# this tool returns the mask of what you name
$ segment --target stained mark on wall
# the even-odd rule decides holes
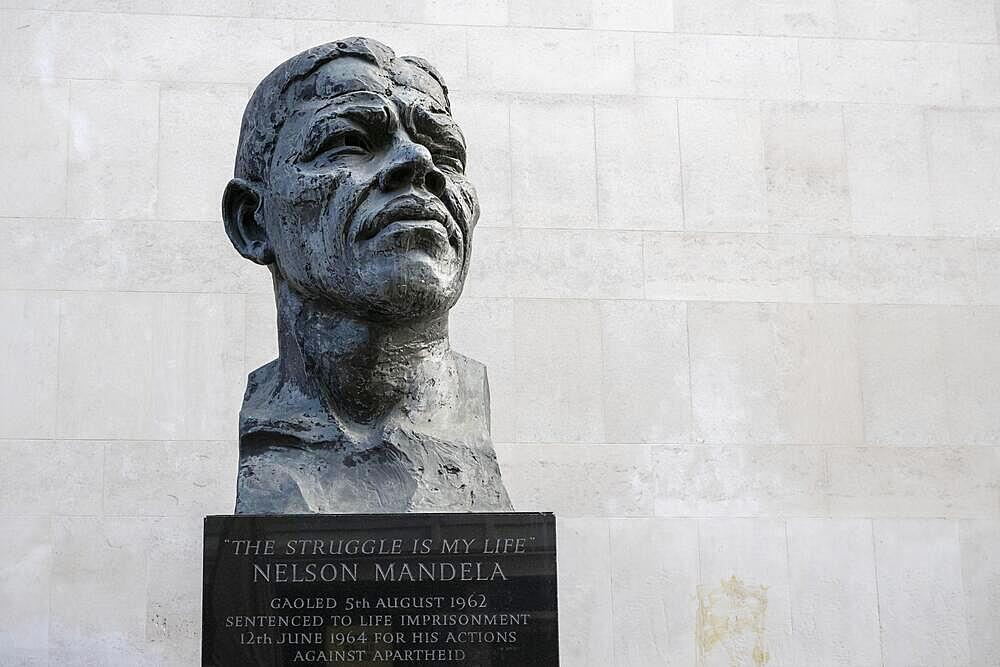
[[[718,586],[710,585],[698,585],[698,613],[696,623],[696,637],[699,667],[719,666],[740,667],[761,667],[768,662],[769,656],[764,645],[764,627],[767,605],[767,586],[748,586],[734,575],[727,580],[722,580]]]

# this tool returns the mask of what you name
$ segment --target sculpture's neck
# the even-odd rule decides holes
[[[280,369],[283,377],[299,386],[305,393],[319,396],[336,417],[361,425],[377,423],[406,399],[419,400],[427,380],[438,373],[449,354],[448,325],[447,313],[435,318],[401,323],[376,322],[360,319],[335,308],[328,303],[304,298],[279,279],[276,283]]]

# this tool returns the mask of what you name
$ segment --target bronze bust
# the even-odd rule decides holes
[[[244,112],[233,180],[227,185],[222,204],[226,230],[239,254],[271,270],[277,307],[279,357],[250,374],[240,418],[240,461],[235,512],[265,514],[331,512],[502,511],[512,509],[500,474],[489,432],[489,396],[485,366],[450,350],[447,315],[461,294],[470,261],[472,233],[480,212],[475,190],[465,176],[465,139],[451,115],[447,88],[437,71],[422,59],[396,56],[387,46],[367,38],[349,38],[309,49],[278,66],[258,85]]]

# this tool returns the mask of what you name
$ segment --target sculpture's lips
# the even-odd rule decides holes
[[[398,234],[412,234],[425,237],[432,241],[439,240],[442,246],[448,243],[448,238],[446,229],[437,220],[397,220],[391,222],[383,228],[376,236],[383,237]]]
[[[457,235],[457,226],[443,205],[435,200],[421,198],[413,194],[393,199],[365,225],[358,237],[360,241],[367,240],[384,233],[402,233],[412,230],[430,231],[443,237],[446,242],[452,241]]]

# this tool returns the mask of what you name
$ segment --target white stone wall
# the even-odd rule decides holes
[[[517,508],[554,510],[559,522],[562,650],[566,667],[659,665],[928,666],[1000,664],[1000,55],[996,0],[417,0],[406,2],[359,0],[3,0],[0,25],[0,665],[193,665],[199,653],[201,516],[233,509],[237,414],[247,372],[275,355],[273,312],[267,273],[232,252],[219,219],[219,196],[231,171],[239,118],[252,86],[278,62],[306,47],[352,34],[368,35],[436,63],[450,83],[484,207],[471,280],[451,323],[456,347],[490,365],[495,439]],[[767,597],[766,610],[751,628],[710,637],[699,624],[709,594],[736,585]]]

